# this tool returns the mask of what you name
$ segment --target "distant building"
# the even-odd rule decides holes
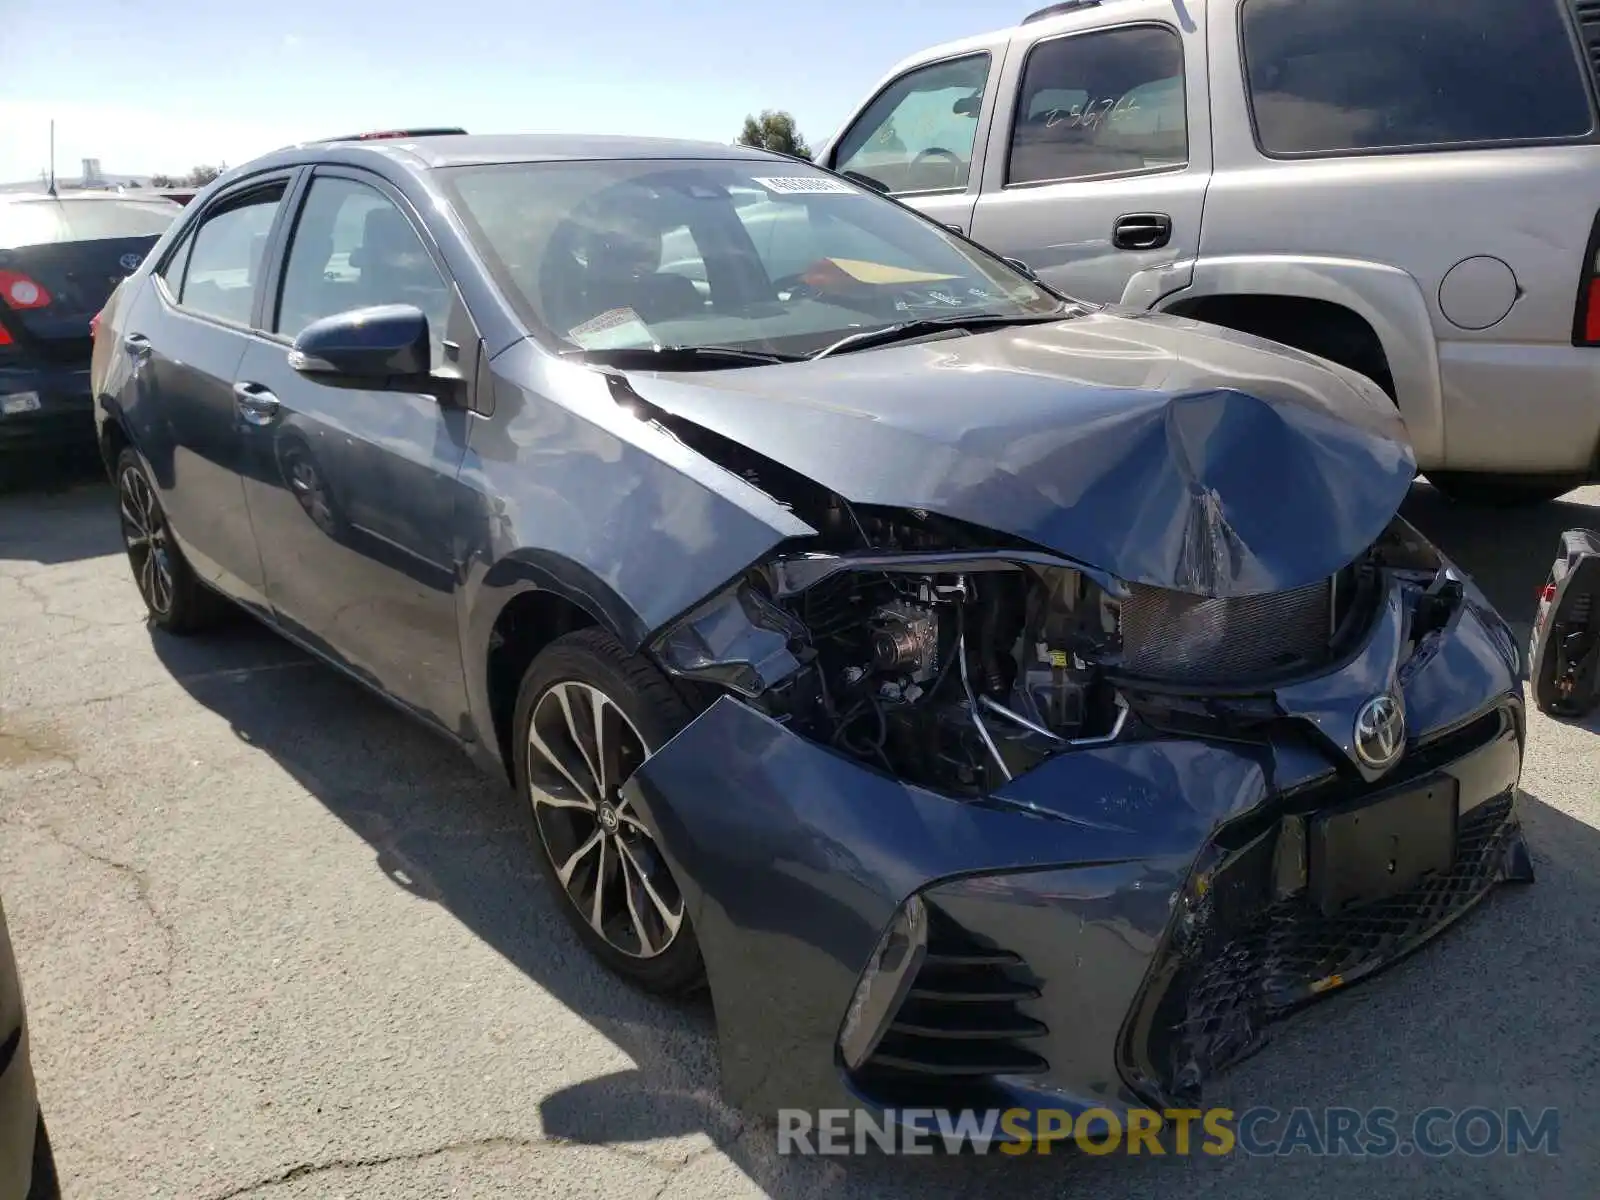
[[[56,180],[57,192],[83,190],[108,190],[117,188],[142,189],[151,187],[151,176],[104,172],[98,158],[81,159],[81,175],[75,176],[58,175]],[[41,171],[40,175],[29,180],[0,184],[0,193],[31,192],[45,191],[49,184],[48,172]]]

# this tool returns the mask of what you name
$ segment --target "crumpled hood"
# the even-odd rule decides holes
[[[1066,321],[838,355],[813,363],[689,374],[629,374],[641,398],[792,469],[858,504],[918,508],[1021,538],[1126,580],[1212,597],[1283,591],[1328,578],[1372,544],[1393,518],[1414,479],[1415,466],[1397,410],[1376,387],[1295,351],[1239,333],[1159,314],[1105,311]]]

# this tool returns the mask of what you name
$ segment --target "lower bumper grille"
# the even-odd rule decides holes
[[[1521,842],[1510,791],[1460,815],[1454,864],[1396,897],[1326,916],[1303,892],[1262,906],[1241,906],[1230,915],[1228,867],[1211,879],[1205,896],[1197,899],[1191,882],[1182,902],[1191,919],[1179,918],[1166,953],[1125,1036],[1123,1068],[1139,1091],[1176,1102],[1194,1102],[1202,1080],[1252,1054],[1263,1043],[1265,1027],[1328,990],[1360,978],[1406,954],[1471,907],[1507,875],[1512,849]]]
[[[929,905],[928,951],[912,986],[879,1045],[857,1073],[857,1082],[872,1095],[904,1102],[908,1097],[949,1096],[950,1085],[979,1085],[995,1077],[1039,1074],[1048,1070],[1048,1062],[1029,1045],[1049,1033],[1046,1026],[1021,1010],[1040,993],[1028,964],[1013,952],[981,943],[947,915]]]

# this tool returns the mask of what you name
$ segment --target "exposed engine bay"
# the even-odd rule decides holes
[[[1414,576],[1419,598],[1411,639],[1420,641],[1461,600],[1430,548],[1400,521],[1360,560],[1321,585],[1271,596],[1214,599],[1125,584],[1058,557],[924,512],[867,509],[830,496],[821,512],[806,514],[823,536],[757,567],[668,632],[656,650],[674,674],[726,687],[809,737],[901,779],[952,794],[984,794],[1057,752],[1155,732],[1245,736],[1252,722],[1271,720],[1271,686],[1325,668],[1355,644],[1374,614],[1380,572]]]

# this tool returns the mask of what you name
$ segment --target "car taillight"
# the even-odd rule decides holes
[[[0,269],[0,297],[14,310],[25,310],[46,307],[51,303],[51,296],[46,288],[30,277],[19,272]]]
[[[7,346],[12,344],[12,340],[11,336],[4,326],[0,326],[0,347]]]

